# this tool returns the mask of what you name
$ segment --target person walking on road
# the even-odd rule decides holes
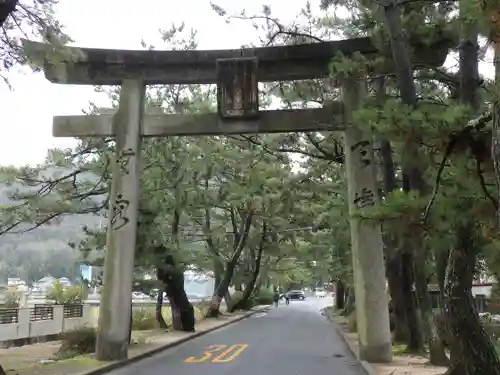
[[[274,303],[276,307],[278,307],[280,295],[279,296],[279,292],[280,291],[276,290],[273,297]]]
[[[290,301],[290,299],[287,293],[285,293],[284,296],[286,304],[287,305],[289,305]]]

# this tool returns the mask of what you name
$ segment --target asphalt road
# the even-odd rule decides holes
[[[110,373],[114,375],[191,375],[199,373],[206,375],[365,375],[357,361],[350,353],[330,322],[321,315],[320,309],[331,304],[331,298],[316,299],[312,297],[305,301],[292,301],[288,307],[282,304],[266,313],[260,313],[238,323],[233,324],[141,361]]]

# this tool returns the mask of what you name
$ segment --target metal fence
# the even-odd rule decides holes
[[[0,308],[0,324],[7,324],[18,323],[19,319],[19,310],[16,308]]]
[[[80,305],[64,305],[63,310],[63,317],[66,318],[79,318],[83,317],[83,305],[79,304]]]
[[[49,305],[50,306],[44,305],[35,305],[35,307],[30,309],[30,321],[36,321],[53,320],[54,318],[54,311],[53,306]]]

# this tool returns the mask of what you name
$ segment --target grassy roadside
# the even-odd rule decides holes
[[[352,333],[356,333],[355,321],[353,322],[354,319],[340,315],[340,311],[335,309],[332,305],[329,307],[325,308],[325,312],[328,314],[330,319],[341,326],[344,331]],[[406,344],[398,343],[392,343],[392,351],[394,356],[402,356],[407,354],[406,348]],[[496,351],[500,356],[500,343],[496,343],[498,344],[494,344]]]
[[[333,306],[329,306],[325,310],[329,317],[329,319],[338,324],[339,324],[343,331],[351,333],[357,333],[356,329],[356,325],[354,317],[348,317],[340,315],[340,310],[335,309]],[[393,356],[401,356],[406,354],[406,344],[396,343],[392,342],[392,350]]]

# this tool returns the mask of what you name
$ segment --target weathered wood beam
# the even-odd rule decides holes
[[[259,65],[258,80],[262,82],[285,81],[320,78],[329,76],[329,64],[332,58],[339,53],[349,56],[356,52],[369,56],[384,54],[372,42],[370,38],[355,38],[351,39],[319,43],[269,47],[222,50],[158,51],[101,49],[66,47],[65,55],[71,56],[72,62],[65,61],[53,63],[54,55],[53,49],[50,45],[23,40],[23,45],[27,56],[36,57],[36,61],[43,60],[45,76],[50,82],[68,84],[101,85],[120,85],[124,77],[144,80],[145,84],[213,84],[217,81],[216,60],[220,58],[257,57]],[[413,45],[412,63],[416,67],[429,66],[436,67],[442,65],[453,42],[443,40],[429,46]],[[392,72],[392,66],[386,69]],[[76,62],[75,56],[79,56]]]
[[[258,120],[252,121],[222,121],[216,113],[193,115],[184,115],[172,114],[156,115],[150,114],[144,116],[143,127],[141,133],[142,137],[169,136],[209,135],[236,134],[248,134],[294,132],[321,131],[343,131],[342,114],[342,103],[334,102],[326,108],[307,109],[262,111]],[[53,122],[53,137],[103,137],[114,136],[113,127],[113,114],[108,114],[73,116],[55,116]]]

